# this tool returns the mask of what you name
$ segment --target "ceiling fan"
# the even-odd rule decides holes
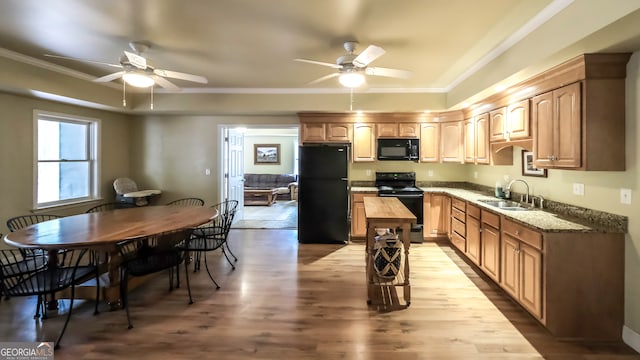
[[[157,84],[166,89],[178,91],[181,89],[165,78],[172,78],[205,84],[209,81],[202,76],[162,69],[156,68],[153,63],[142,55],[151,46],[149,42],[143,41],[131,41],[129,45],[133,52],[128,51],[124,51],[120,58],[119,64],[114,64],[90,60],[47,54],[44,55],[49,57],[94,63],[122,69],[123,70],[92,80],[95,82],[109,82],[121,78],[128,84],[137,87],[145,88]]]
[[[339,77],[339,80],[342,85],[349,88],[355,88],[361,86],[365,81],[365,75],[399,78],[409,78],[413,74],[409,71],[405,70],[367,66],[372,62],[384,54],[385,50],[378,46],[374,45],[370,45],[363,51],[359,54],[355,54],[355,49],[358,43],[355,41],[346,41],[343,46],[348,53],[337,58],[336,64],[312,60],[298,58],[293,60],[303,62],[325,66],[338,69],[337,73],[327,75],[312,81],[308,84],[315,84],[329,79],[335,77]]]

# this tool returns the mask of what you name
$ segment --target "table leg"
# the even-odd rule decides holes
[[[112,311],[121,308],[120,289],[120,266],[121,258],[119,253],[117,249],[109,251],[108,260],[108,285],[104,289],[104,298]]]
[[[404,293],[404,299],[408,307],[411,301],[411,295],[409,275],[410,275],[409,262],[409,252],[411,233],[411,223],[404,223],[402,229],[403,234],[404,256],[404,275],[405,283],[403,287]]]

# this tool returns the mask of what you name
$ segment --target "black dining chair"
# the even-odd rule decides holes
[[[12,232],[14,232],[35,224],[55,219],[61,218],[61,216],[49,214],[29,214],[27,215],[22,215],[16,216],[11,218],[6,221],[7,228]],[[28,258],[41,251],[39,250],[31,250],[27,251],[23,249],[19,249],[20,252],[22,252],[23,257]],[[34,315],[34,319],[40,316],[40,309],[42,300],[39,296],[38,301],[36,308],[36,314]],[[43,311],[43,318],[46,318],[46,312]],[[5,293],[4,295],[8,300],[9,295]]]
[[[129,240],[118,243],[118,247],[121,258],[121,279],[120,286],[122,305],[126,310],[128,325],[129,329],[133,328],[129,309],[128,288],[129,276],[139,277],[169,269],[170,275],[170,284],[169,291],[173,290],[173,280],[172,271],[175,269],[178,273],[178,267],[185,259],[184,247],[183,243],[191,235],[191,229],[183,229],[179,230],[166,232],[153,236]],[[187,266],[185,262],[185,267],[186,279],[189,297],[189,304],[193,303],[192,299]],[[179,275],[177,275],[178,281],[176,287],[179,287]]]
[[[119,209],[128,208],[132,208],[136,207],[135,204],[119,202],[111,202],[107,203],[103,203],[92,207],[88,209],[85,213],[92,213]]]
[[[203,199],[192,197],[188,197],[190,198],[184,198],[175,200],[168,203],[165,205],[172,206],[204,206],[205,203]]]
[[[59,346],[72,314],[75,295],[75,286],[95,277],[96,281],[96,297],[94,314],[98,314],[98,309],[100,282],[98,267],[87,254],[90,252],[86,249],[48,250],[32,251],[29,257],[24,257],[25,249],[1,249],[0,254],[0,277],[3,292],[10,297],[27,296],[38,296],[38,313],[41,306],[45,312],[43,297],[70,288],[70,303],[66,319],[55,343],[55,349]]]
[[[205,269],[218,290],[220,287],[213,277],[208,266],[206,252],[212,251],[220,248],[230,265],[235,269],[235,266],[228,256],[227,250],[234,258],[237,262],[237,258],[230,250],[227,243],[229,231],[238,206],[238,201],[234,200],[228,200],[212,206],[218,210],[218,216],[208,223],[193,229],[191,236],[185,244],[185,250],[189,252],[195,253],[194,264],[194,272],[199,271],[200,269],[201,258],[204,257]]]
[[[59,218],[62,216],[55,215],[39,214],[37,215],[33,214],[28,215],[22,215],[10,218],[6,222],[8,229],[13,232],[34,224]]]

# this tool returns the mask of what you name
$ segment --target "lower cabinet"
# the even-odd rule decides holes
[[[483,271],[496,282],[500,282],[500,255],[501,251],[500,246],[500,216],[487,210],[482,210],[481,215],[482,222],[481,229],[481,236],[480,265]]]
[[[543,319],[542,306],[542,235],[514,222],[504,220],[502,230],[502,260],[501,286],[535,317],[539,319]]]
[[[424,239],[438,237],[448,238],[450,232],[451,210],[451,199],[449,195],[436,193],[424,193],[424,206],[423,210],[424,216],[424,230],[423,235]]]
[[[364,197],[371,196],[377,196],[377,193],[351,193],[351,239],[359,239],[364,240],[366,237],[366,220],[364,210]]]
[[[624,322],[624,234],[593,231],[542,231],[481,207],[478,217],[478,207],[475,203],[444,194],[425,194],[425,217],[427,226],[425,232],[446,233],[442,220],[443,208],[450,225],[448,237],[453,246],[457,248],[548,330],[552,335],[562,339],[581,339],[611,341],[620,341]]]
[[[481,239],[480,210],[478,207],[468,204],[466,212],[466,256],[477,265],[481,265]]]

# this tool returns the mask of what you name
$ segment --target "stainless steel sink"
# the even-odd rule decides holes
[[[520,211],[525,211],[530,209],[517,202],[509,200],[491,199],[485,200],[477,200],[486,204],[503,210]]]

